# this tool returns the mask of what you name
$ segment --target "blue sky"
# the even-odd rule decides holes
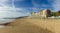
[[[16,7],[25,8],[37,8],[42,9],[46,8],[53,9],[52,1],[53,2],[52,0],[48,1],[49,0],[23,0],[21,1],[17,0],[15,1],[15,5]]]
[[[17,17],[29,15],[31,12],[37,12],[43,9],[51,9],[52,11],[56,11],[60,10],[60,3],[59,5],[60,1],[59,3],[60,0],[0,0],[0,18],[10,17]],[[3,16],[4,17],[2,17],[2,16]]]
[[[15,0],[15,4],[14,2],[15,6],[15,7],[20,8],[26,9],[27,10],[23,12],[31,12],[29,13],[33,12],[37,12],[43,9],[49,9],[53,10],[53,4],[52,6],[53,1],[51,0],[50,1],[46,0]]]
[[[35,6],[40,8],[41,7],[47,7],[42,5],[47,5],[48,7],[52,6],[52,4],[46,0],[26,0],[20,1],[18,0],[16,1],[15,2],[16,7],[23,7],[21,8],[27,7],[25,8],[30,7],[34,7]],[[35,4],[37,5],[34,5]]]

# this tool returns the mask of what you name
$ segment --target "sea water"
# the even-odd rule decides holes
[[[0,18],[0,24],[3,24],[8,23],[16,19],[6,19]]]
[[[3,24],[11,22],[16,19],[6,19],[0,18],[0,24]],[[5,26],[4,25],[0,25],[0,28],[4,28]]]

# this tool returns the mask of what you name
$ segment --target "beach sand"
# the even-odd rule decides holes
[[[43,19],[35,18],[37,19],[33,18],[34,19],[30,18],[24,18],[20,19],[17,19],[8,24],[3,28],[0,29],[0,33],[60,33],[60,19]]]

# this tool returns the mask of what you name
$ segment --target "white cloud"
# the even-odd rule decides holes
[[[31,0],[34,7],[40,6],[38,5],[40,4],[35,4],[37,3],[33,0]]]
[[[30,13],[25,12],[25,13],[23,12],[28,10],[23,8],[15,8],[4,6],[6,7],[0,7],[0,24],[8,23],[9,22],[15,19],[2,19],[5,18],[16,18],[22,16],[26,16]],[[22,12],[18,12],[18,10],[20,11],[24,11]],[[17,11],[14,10],[16,9]]]
[[[26,11],[26,9],[22,8],[15,8],[8,6],[4,5],[3,7],[0,7],[0,18],[8,18],[6,17],[11,18],[17,17],[24,16],[26,15],[26,13],[20,12],[18,14],[18,11]]]
[[[53,6],[55,10],[56,11],[60,10],[60,0],[54,0],[54,2]]]
[[[12,5],[12,0],[0,0],[0,6],[6,6]],[[7,5],[7,4],[8,4],[9,5]]]
[[[6,2],[8,0],[0,0],[0,2]]]
[[[25,11],[27,9],[25,8],[14,8],[18,11]]]
[[[0,0],[0,3],[1,3],[2,7],[0,7],[0,18],[6,18],[9,17],[9,18],[12,17],[13,18],[13,17],[20,17],[20,16],[25,16],[29,14],[29,12],[28,13],[26,8],[17,8],[12,6],[12,7],[11,6],[7,6],[7,5],[3,4],[4,2],[7,2],[8,0]],[[21,0],[19,0],[20,2]],[[9,0],[9,1],[11,1]],[[20,12],[20,11],[22,11]],[[17,0],[18,1],[18,0]],[[26,12],[25,12],[26,11]]]
[[[34,0],[32,0],[32,3],[34,5],[34,7],[36,7],[36,8],[43,8],[44,9],[44,8],[49,8],[52,7],[51,5],[48,4],[42,3],[39,4],[39,3],[35,2]],[[53,3],[51,2],[52,0],[45,0],[48,1],[49,3]],[[43,8],[43,7],[45,7]]]
[[[12,21],[12,19],[1,19],[4,18],[16,18],[22,16],[26,16],[30,13],[29,12],[27,13],[28,12],[24,12],[28,10],[25,8],[20,8],[12,7],[8,5],[7,6],[4,2],[8,1],[6,0],[0,0],[0,6],[1,4],[0,9],[0,24],[6,23]],[[19,11],[24,11],[22,12],[17,12]],[[22,1],[23,0],[21,0],[21,1]]]
[[[26,1],[24,0],[14,0],[17,1]]]
[[[7,7],[0,7],[0,18],[4,18],[11,17],[16,17],[25,16],[26,14],[22,12],[17,12],[20,11],[24,11],[25,10],[26,12],[26,9],[21,8],[17,8]],[[16,8],[16,12],[15,10]]]

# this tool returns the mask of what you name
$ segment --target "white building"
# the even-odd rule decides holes
[[[37,12],[33,12],[28,16],[37,16],[39,14]]]
[[[38,15],[41,17],[47,18],[47,17],[51,16],[51,11],[47,9],[43,10],[42,10],[38,12]]]
[[[41,17],[46,18],[51,16],[51,11],[48,9],[44,9],[46,10],[42,10],[37,13],[38,12],[33,12],[28,16],[37,16]]]

